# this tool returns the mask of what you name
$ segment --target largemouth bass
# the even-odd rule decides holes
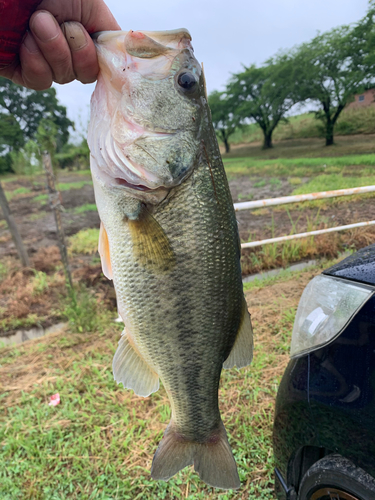
[[[243,293],[240,265],[240,243],[233,205],[207,103],[203,71],[194,56],[189,31],[183,29],[163,32],[101,32],[94,37],[99,59],[100,73],[92,99],[88,141],[91,153],[91,165],[96,201],[101,221],[99,248],[104,274],[114,281],[119,311],[125,325],[113,362],[114,379],[144,398],[159,389],[159,378],[166,389],[172,408],[172,417],[153,459],[151,474],[153,478],[167,480],[185,466],[193,464],[201,479],[211,486],[227,489],[240,487],[239,476],[218,407],[218,388],[222,368],[243,367],[252,360],[252,332],[250,319]]]

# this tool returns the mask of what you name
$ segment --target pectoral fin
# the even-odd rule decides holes
[[[100,228],[99,239],[98,250],[100,255],[103,273],[107,278],[111,280],[113,279],[112,268],[110,257],[110,253],[108,237],[107,233],[104,226],[101,221]]]
[[[241,368],[250,364],[253,356],[253,334],[250,316],[245,299],[243,298],[242,314],[240,326],[239,330],[237,334],[235,343],[228,357],[223,364],[223,368],[231,368],[237,365],[237,368]]]
[[[132,389],[138,396],[147,397],[152,393],[157,391],[159,387],[159,376],[150,367],[131,342],[125,329],[119,342],[113,361],[113,372],[114,378],[117,383],[122,383],[125,388]]]
[[[164,230],[148,210],[143,206],[141,212],[137,219],[133,220],[129,219],[128,221],[132,239],[134,253],[140,264],[148,270],[156,274],[170,271],[175,265],[175,256]]]

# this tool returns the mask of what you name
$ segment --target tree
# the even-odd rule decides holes
[[[272,148],[272,134],[281,119],[285,119],[285,115],[296,102],[293,76],[294,72],[293,59],[284,54],[269,60],[260,68],[253,65],[244,68],[243,72],[233,75],[227,87],[228,96],[235,106],[234,114],[244,123],[249,119],[255,121],[263,131],[264,139],[263,149]]]
[[[371,0],[369,3],[369,8],[364,18],[354,25],[351,35],[352,67],[359,69],[368,75],[368,79],[372,80],[375,72],[375,0]]]
[[[10,157],[12,151],[17,151],[24,145],[24,137],[17,121],[12,115],[0,113],[0,173],[10,171],[12,162],[11,155]]]
[[[69,127],[74,127],[73,122],[66,117],[66,108],[59,103],[56,94],[56,90],[53,88],[41,91],[36,91],[19,86],[7,79],[0,77],[0,113],[12,115],[17,121],[22,132],[25,142],[30,139],[34,139],[39,124],[42,119],[48,119],[55,123],[58,132],[56,140],[58,149],[69,140]]]
[[[316,118],[322,121],[326,140],[326,147],[334,144],[334,128],[338,118],[347,104],[353,100],[354,94],[362,90],[370,80],[372,76],[368,70],[368,41],[364,35],[365,31],[361,32],[360,24],[354,27],[350,26],[342,26],[325,33],[317,35],[312,41],[303,44],[296,49],[295,58],[298,69],[296,73],[296,86],[301,101],[305,101],[318,103],[321,107],[316,113]]]
[[[230,153],[230,145],[228,139],[234,132],[238,125],[238,121],[237,124],[233,112],[233,104],[226,94],[223,92],[213,91],[208,97],[208,102],[211,112],[213,126],[219,137],[219,138],[223,140],[225,147],[225,152]]]

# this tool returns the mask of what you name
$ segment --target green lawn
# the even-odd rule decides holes
[[[66,334],[56,334],[15,347],[0,349],[0,444],[0,500],[53,500],[166,499],[187,498],[193,500],[210,498],[217,499],[269,500],[273,498],[272,426],[274,402],[279,380],[287,362],[293,321],[300,294],[314,272],[311,268],[307,272],[283,273],[280,277],[247,286],[247,300],[252,314],[255,338],[255,352],[252,366],[241,370],[233,369],[223,371],[220,393],[221,411],[238,466],[242,486],[239,491],[221,491],[206,487],[189,467],[167,483],[150,479],[150,468],[153,454],[170,418],[170,406],[163,387],[149,398],[141,398],[115,384],[111,371],[112,359],[120,333],[120,327],[109,321],[108,314],[103,310],[89,333],[78,333],[74,328]],[[48,406],[50,395],[60,393],[61,404],[55,407]]]

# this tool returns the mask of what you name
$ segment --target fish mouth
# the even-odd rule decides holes
[[[115,178],[115,181],[120,185],[131,189],[146,192],[150,192],[156,190],[160,188],[155,188],[153,189],[146,186],[140,184],[138,185],[132,184],[125,180],[126,179],[119,178]]]

